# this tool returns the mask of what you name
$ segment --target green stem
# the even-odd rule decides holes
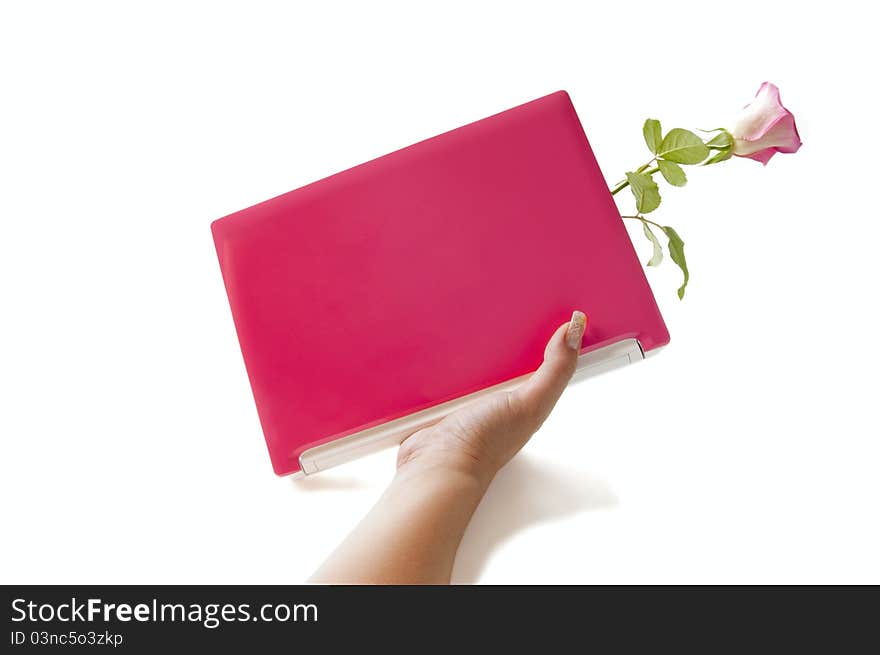
[[[623,180],[616,185],[611,191],[611,195],[613,196],[623,189],[630,185],[627,180]],[[649,167],[656,159],[653,159],[636,169],[635,173],[642,173],[646,171]],[[652,174],[660,169],[656,168],[646,172],[646,174]]]
[[[651,220],[639,215],[622,215],[621,218],[635,219],[653,225],[659,229],[663,230],[663,226]]]

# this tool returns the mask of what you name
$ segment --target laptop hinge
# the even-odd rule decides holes
[[[526,380],[530,373],[499,384],[403,417],[358,432],[325,444],[313,447],[303,452],[299,458],[302,472],[307,475],[339,465],[386,448],[398,445],[408,436],[439,421],[450,413],[468,405],[490,394],[501,391],[510,391]],[[645,354],[638,340],[631,337],[580,355],[572,383],[645,359]]]

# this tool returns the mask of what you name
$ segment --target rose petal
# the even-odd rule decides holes
[[[753,141],[745,140],[736,140],[734,144],[734,155],[751,158],[766,164],[775,152],[790,153],[796,152],[802,144],[798,133],[793,115],[787,112],[784,116],[780,117],[760,138]]]
[[[761,137],[780,117],[788,113],[781,103],[778,87],[768,82],[764,82],[759,89],[754,100],[743,108],[731,131],[735,139],[754,140]]]

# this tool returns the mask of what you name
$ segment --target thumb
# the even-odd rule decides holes
[[[515,402],[527,415],[535,417],[539,426],[546,419],[569,382],[575,371],[578,357],[582,346],[582,341],[586,326],[586,315],[580,311],[574,311],[570,321],[560,326],[550,339],[545,349],[544,361],[528,380],[511,393]]]

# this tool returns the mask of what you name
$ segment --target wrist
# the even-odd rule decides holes
[[[417,483],[425,485],[454,487],[468,493],[475,493],[482,497],[498,470],[484,461],[478,461],[459,453],[451,452],[424,452],[418,451],[410,453],[402,451],[398,459],[398,465],[393,484],[405,486]]]

